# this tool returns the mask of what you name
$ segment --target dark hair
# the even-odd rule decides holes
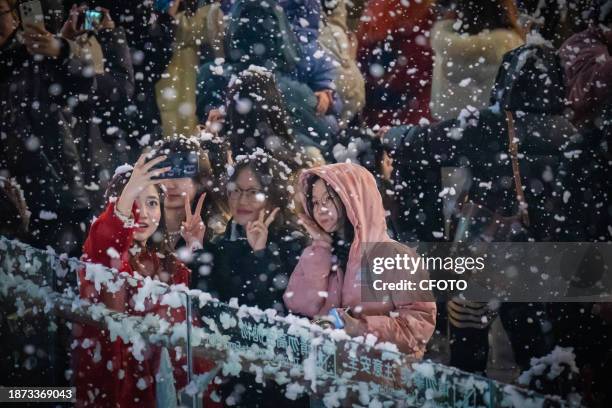
[[[454,4],[458,17],[463,23],[458,32],[475,35],[485,30],[504,29],[502,28],[513,30],[522,37],[524,37],[524,33],[518,22],[518,10],[513,0],[486,0],[482,1],[466,0],[456,0]]]
[[[287,166],[282,164],[272,157],[259,149],[255,153],[248,155],[237,156],[233,171],[229,179],[230,184],[235,182],[241,172],[246,169],[250,169],[257,178],[263,190],[267,197],[267,202],[270,208],[278,207],[280,210],[271,226],[275,229],[278,235],[302,229],[298,225],[293,209],[292,172]]]
[[[168,243],[164,215],[163,200],[161,196],[161,192],[158,186],[154,185],[160,197],[160,206],[161,216],[158,228],[150,239],[145,243],[144,247],[149,254],[155,252],[162,255],[161,264],[162,268],[173,275],[179,262],[173,252]],[[128,171],[120,172],[115,174],[109,183],[105,193],[105,198],[107,202],[114,201],[119,198],[123,190],[131,177],[132,171]],[[130,251],[130,264],[136,271],[137,269],[134,255]]]
[[[277,86],[272,73],[268,71],[250,69],[241,72],[238,77],[230,86],[227,92],[227,112],[226,119],[227,123],[225,132],[234,156],[241,154],[248,154],[258,148],[265,150],[276,159],[283,162],[294,170],[304,167],[301,163],[302,155],[296,141],[295,135],[290,125],[291,121],[285,107],[285,102]]]
[[[344,240],[348,243],[352,242],[354,237],[354,227],[346,215],[346,209],[340,197],[329,184],[325,180],[320,178],[319,176],[313,175],[307,179],[306,198],[306,209],[309,216],[318,224],[314,216],[313,191],[315,183],[319,180],[323,180],[327,192],[330,196],[338,214],[345,217],[344,230]]]
[[[156,142],[153,147],[155,154],[167,154],[171,152],[185,153],[194,152],[198,155],[199,167],[199,173],[191,179],[197,184],[196,198],[206,191],[207,195],[201,214],[203,220],[208,220],[212,217],[217,216],[226,221],[228,217],[228,210],[223,196],[222,189],[224,181],[221,177],[222,172],[217,169],[215,170],[211,164],[209,152],[202,149],[200,141],[195,138],[189,138],[181,136],[177,136]],[[207,227],[207,238],[210,238],[213,231]],[[192,201],[192,210],[194,210],[197,203],[197,199]],[[215,163],[215,167],[220,167],[222,163]],[[222,160],[215,156],[216,161]]]

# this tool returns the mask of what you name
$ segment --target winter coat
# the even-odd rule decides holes
[[[123,27],[118,27],[112,30],[101,30],[90,36],[84,35],[77,39],[83,53],[90,58],[94,67],[96,87],[92,89],[90,96],[66,115],[71,124],[71,129],[77,144],[83,169],[85,185],[88,190],[92,206],[96,211],[104,208],[103,194],[104,188],[103,182],[114,170],[118,165],[129,161],[125,147],[129,137],[130,125],[127,115],[127,109],[131,103],[135,87],[131,56]]]
[[[431,91],[431,111],[434,118],[440,120],[456,118],[465,107],[469,105],[478,110],[486,108],[488,104],[490,91],[493,86],[500,63],[505,53],[523,44],[521,36],[514,31],[507,29],[497,29],[490,31],[484,31],[475,35],[460,34],[454,30],[453,26],[455,22],[451,20],[442,20],[434,24],[431,34],[431,45],[435,54]]]
[[[345,1],[336,1],[336,6],[323,15],[319,38],[320,46],[331,54],[339,63],[337,76],[335,80],[336,89],[342,102],[342,110],[340,114],[341,127],[346,127],[351,120],[362,111],[365,104],[365,85],[364,78],[358,67],[347,25],[347,13]]]
[[[271,308],[276,309],[280,314],[285,314],[285,310],[282,295],[287,284],[288,278],[296,264],[303,247],[303,236],[299,234],[280,234],[272,229],[269,234],[267,246],[264,250],[254,252],[248,242],[243,228],[234,222],[229,222],[224,234],[208,243],[194,255],[195,262],[189,265],[194,274],[193,287],[209,292],[220,300],[226,302],[233,298],[237,298],[240,304],[258,307],[262,309]]]
[[[601,115],[606,98],[612,93],[612,61],[611,52],[612,46],[598,27],[592,26],[586,30],[576,34],[567,39],[560,49],[559,54],[564,67],[567,90],[567,96],[575,115],[572,121],[577,125],[587,125]]]
[[[570,141],[580,140],[576,130],[563,114],[564,107],[562,70],[554,50],[543,46],[524,46],[505,54],[491,97],[491,107],[458,118],[441,122],[433,126],[407,126],[393,129],[384,137],[393,147],[396,193],[404,232],[413,232],[419,240],[434,241],[442,238],[444,230],[441,205],[440,170],[443,166],[468,167],[473,175],[468,199],[506,216],[517,214],[517,200],[508,145],[508,125],[505,111],[512,111],[518,147],[520,174],[531,223],[530,232],[537,241],[549,241],[558,239],[558,229],[564,226],[563,206],[558,199],[567,187],[557,184],[561,178],[560,165],[571,154]]]
[[[197,68],[200,64],[200,49],[205,44],[209,45],[217,52],[218,56],[222,56],[222,40],[219,36],[218,30],[223,24],[223,15],[218,4],[214,3],[200,7],[192,14],[181,12],[176,16],[177,24],[172,57],[165,72],[155,86],[156,92],[156,98],[160,111],[164,136],[168,137],[174,134],[192,134],[195,130],[198,123],[196,116],[196,90]]]
[[[366,5],[357,33],[357,39],[359,44],[358,57],[366,83],[366,108],[362,114],[368,126],[380,125],[385,126],[401,124],[418,124],[421,118],[430,119],[429,102],[433,61],[432,53],[427,36],[435,18],[434,13],[426,2],[411,2],[407,8],[401,0],[370,0]]]
[[[76,374],[77,400],[86,406],[111,407],[154,406],[156,398],[155,385],[155,376],[158,370],[160,349],[156,346],[146,345],[139,358],[132,343],[124,343],[120,337],[112,341],[107,332],[101,332],[99,328],[84,325],[75,330],[76,336],[81,345],[78,349]],[[83,249],[83,260],[90,263],[100,264],[134,276],[134,270],[130,261],[130,251],[135,243],[133,238],[134,228],[126,225],[122,219],[117,216],[114,203],[109,203],[105,210],[93,223]],[[166,320],[170,324],[182,323],[185,319],[185,310],[146,300],[144,304],[145,310],[136,310],[134,295],[144,285],[141,281],[135,288],[126,284],[127,300],[126,314],[143,316],[151,313]],[[190,271],[180,262],[176,260],[165,263],[169,267],[170,285],[182,285],[186,289],[190,279]],[[181,356],[172,348],[170,354],[174,367],[175,386],[177,390],[186,385],[187,374],[183,366],[187,365],[185,355]],[[81,298],[97,303],[101,301],[100,294],[95,288],[94,282],[86,279],[86,270],[80,270],[79,275],[79,289]],[[138,262],[156,269],[164,267],[164,263],[156,253],[143,250],[138,256]],[[196,370],[201,372],[213,366],[209,363],[200,361]],[[138,217],[134,207],[132,217],[137,223]],[[91,396],[95,396],[92,402]]]
[[[89,202],[84,186],[80,160],[71,129],[63,111],[70,101],[76,101],[77,108],[82,95],[90,95],[95,83],[91,70],[91,61],[78,56],[78,46],[73,42],[62,40],[63,45],[61,57],[36,59],[29,54],[24,46],[13,35],[0,50],[0,132],[1,136],[0,151],[0,170],[3,176],[15,177],[24,190],[24,197],[34,217],[38,218],[43,210],[52,212],[61,220],[62,214],[77,210],[88,210]]]
[[[375,244],[383,244],[392,249],[390,256],[401,253],[416,256],[413,250],[393,240],[388,236],[382,199],[378,192],[374,177],[364,168],[355,164],[339,163],[306,170],[300,176],[300,185],[305,192],[309,177],[318,176],[330,185],[342,201],[346,210],[346,215],[354,229],[354,239],[351,244],[345,268],[336,268],[332,271],[332,249],[330,244],[320,240],[316,240],[304,250],[296,267],[290,277],[288,286],[284,296],[286,306],[292,312],[311,317],[326,314],[333,307],[349,307],[361,309],[359,318],[365,323],[367,332],[376,335],[379,341],[387,341],[396,344],[400,351],[422,357],[427,343],[433,333],[436,317],[436,307],[434,302],[408,302],[403,300],[397,292],[389,293],[392,302],[365,302],[361,300],[362,290],[361,259],[365,243]],[[302,200],[303,207],[307,209],[306,200],[303,195]],[[328,296],[320,296],[323,291]]]
[[[134,137],[129,139],[134,151],[139,151],[144,146],[151,144],[162,137],[162,122],[157,100],[155,86],[166,70],[173,55],[173,47],[176,30],[176,23],[174,18],[166,13],[155,13],[145,3],[139,2],[130,2],[136,7],[135,12],[133,29],[128,32],[128,41],[131,51],[134,70],[136,88],[134,98],[134,108],[130,112],[130,118],[133,124]]]
[[[205,122],[210,110],[219,108],[225,104],[227,88],[231,77],[253,65],[263,66],[275,73],[276,81],[285,101],[299,140],[308,146],[314,146],[323,151],[330,148],[333,136],[339,131],[337,117],[341,107],[341,100],[335,96],[331,109],[323,116],[316,115],[315,110],[317,99],[314,92],[335,89],[336,70],[333,59],[323,51],[313,42],[300,43],[293,32],[290,24],[282,9],[273,0],[269,7],[263,8],[253,0],[243,0],[235,3],[230,10],[230,17],[226,29],[224,44],[226,58],[223,64],[208,63],[201,66],[198,75],[197,114],[200,122]],[[253,59],[242,61],[241,56],[246,54],[254,38],[261,39],[268,53],[257,60]],[[263,36],[257,26],[244,24],[243,18],[259,20],[270,26],[269,35]]]

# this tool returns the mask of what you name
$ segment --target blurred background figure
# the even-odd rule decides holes
[[[366,81],[366,108],[363,113],[365,123],[369,126],[385,126],[403,124],[417,124],[423,119],[430,120],[429,100],[431,89],[433,55],[429,41],[430,31],[436,17],[431,1],[424,0],[419,2],[414,1],[406,2],[398,0],[371,0],[366,3],[357,33],[357,39],[359,46],[357,57]]]
[[[468,0],[460,0],[451,3],[451,7],[442,20],[436,22],[431,31],[431,43],[435,59],[431,87],[431,110],[433,117],[437,120],[456,118],[468,105],[478,110],[488,106],[490,93],[499,66],[505,53],[521,45],[524,40],[523,31],[518,22],[518,12],[513,0],[472,1]]]

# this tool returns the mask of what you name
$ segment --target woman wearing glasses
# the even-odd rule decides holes
[[[192,287],[208,292],[222,301],[227,302],[232,298],[237,298],[239,303],[266,309],[274,309],[284,315],[285,310],[282,296],[288,281],[288,276],[295,267],[303,248],[304,235],[299,230],[292,208],[292,190],[289,183],[291,171],[288,167],[275,160],[261,149],[256,149],[251,155],[239,155],[229,173],[227,197],[231,217],[224,234],[204,243],[203,249],[196,251],[191,265],[192,275]],[[221,394],[224,405],[245,406],[271,406],[306,407],[309,402],[303,398],[293,401],[284,398],[284,390],[274,383],[258,384],[250,374],[242,374],[237,378],[232,378],[225,382],[217,392]]]
[[[291,210],[292,204],[292,196],[289,181],[291,170],[258,148],[252,155],[237,156],[227,184],[227,197],[231,218],[224,233],[205,243],[203,249],[195,252],[192,265],[193,287],[209,292],[222,301],[228,302],[230,298],[238,298],[240,303],[265,308],[275,308],[280,314],[285,312],[282,296],[288,280],[288,275],[294,268],[301,252],[304,235],[300,233],[296,220]]]

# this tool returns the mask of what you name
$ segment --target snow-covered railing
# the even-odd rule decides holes
[[[350,402],[365,406],[378,406],[387,401],[413,406],[457,407],[568,406],[567,402],[481,377],[433,362],[419,362],[397,351],[393,344],[378,343],[373,336],[350,339],[343,331],[321,328],[302,318],[277,316],[275,311],[218,302],[205,293],[181,285],[172,287],[148,278],[130,277],[111,269],[55,254],[52,250],[39,250],[19,242],[0,237],[0,296],[3,302],[14,302],[18,314],[27,311],[59,315],[68,320],[95,325],[107,329],[111,337],[119,336],[133,345],[134,353],[141,353],[146,344],[187,345],[189,360],[204,358],[216,361],[222,375],[237,375],[241,372],[253,372],[257,381],[272,380],[286,386],[286,397],[292,399],[304,393],[322,400],[326,406],[340,406]],[[129,315],[110,310],[103,306],[79,299],[77,288],[77,270],[87,270],[86,278],[98,286],[114,292],[121,283],[139,287],[133,308],[146,311],[147,302],[158,302],[173,308],[186,308],[189,324],[185,322],[173,325],[153,314]],[[185,393],[193,395],[202,390],[210,376],[190,374],[191,382]]]

